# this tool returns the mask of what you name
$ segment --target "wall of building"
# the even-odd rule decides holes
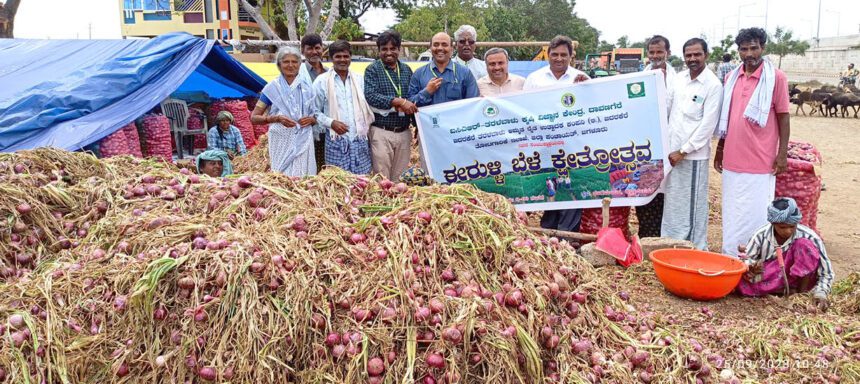
[[[228,39],[261,39],[262,35],[255,23],[240,22],[238,15],[238,2],[234,0],[203,0],[209,1],[212,8],[212,21],[207,23],[204,17],[199,16],[199,12],[189,12],[165,11],[161,12],[141,11],[128,12],[124,9],[124,0],[118,0],[120,4],[121,20],[121,32],[123,37],[152,37],[171,32],[186,32],[193,35],[205,38]],[[232,32],[227,36],[223,36],[222,30],[228,29]],[[204,21],[202,22],[186,22],[188,21]],[[229,3],[229,13],[226,11]]]
[[[851,35],[829,38],[822,38],[817,47],[814,41],[810,41],[811,49],[806,52],[805,56],[790,55],[782,58],[781,69],[787,74],[789,81],[802,82],[814,80],[824,83],[835,84],[839,81],[838,74],[847,68],[848,63],[854,63],[855,67],[860,66],[860,35]],[[779,61],[779,57],[769,55],[770,60],[776,65]]]

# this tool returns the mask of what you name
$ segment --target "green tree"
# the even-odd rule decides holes
[[[329,40],[337,40],[339,39],[349,41],[357,41],[362,39],[363,35],[363,31],[360,25],[350,18],[343,18],[336,21],[333,26],[331,34],[329,36]]]
[[[630,45],[630,48],[641,48],[647,51],[647,44],[650,38],[651,37],[648,37],[643,40],[638,42],[636,42]]]
[[[624,35],[617,39],[616,46],[618,48],[628,48],[629,43],[629,39],[627,35]]]
[[[734,44],[734,38],[732,35],[728,35],[723,39],[721,40],[719,46],[712,47],[709,59],[709,62],[717,63],[722,61],[722,57],[727,53],[731,55],[733,59],[737,57],[737,51],[730,49]]]
[[[781,62],[783,57],[787,55],[796,55],[805,56],[805,53],[810,47],[807,41],[793,40],[792,31],[778,26],[777,27],[774,34],[770,37],[770,41],[766,46],[766,52],[779,56],[778,64],[778,68],[781,68]]]
[[[479,39],[483,40],[500,41],[535,41],[534,37],[529,35],[530,24],[528,19],[522,17],[523,8],[507,7],[495,5],[488,8],[485,14],[484,23],[488,31],[489,35],[479,35]],[[527,60],[534,56],[538,49],[535,47],[516,47],[507,49],[513,60]]]
[[[574,2],[569,0],[467,0],[462,2],[449,0],[431,0],[422,2],[423,6],[416,8],[395,27],[406,40],[427,41],[435,32],[446,31],[452,34],[461,24],[469,24],[477,28],[479,41],[547,41],[559,34],[567,35],[578,42],[577,56],[581,58],[587,53],[592,52],[597,48],[599,32],[584,19],[577,17],[574,11]],[[534,47],[523,47],[508,50],[515,59],[528,59],[534,56],[537,51]]]
[[[386,8],[395,10],[399,19],[404,19],[414,7],[418,5],[418,0],[354,0],[352,1],[341,1],[339,5],[341,17],[347,18],[351,18],[355,23],[360,25],[359,18],[363,16],[366,12],[372,8]]]
[[[477,1],[433,0],[423,7],[415,9],[402,21],[394,27],[401,34],[404,40],[413,41],[429,41],[434,34],[442,31],[452,34],[461,24],[469,24],[475,27],[479,35],[487,36],[487,31],[482,22],[483,9],[476,6]]]
[[[681,57],[674,55],[670,55],[668,59],[669,64],[674,68],[678,69],[683,67],[684,63]]]
[[[606,52],[611,51],[615,49],[615,45],[608,42],[604,40],[600,40],[597,49],[598,52]]]

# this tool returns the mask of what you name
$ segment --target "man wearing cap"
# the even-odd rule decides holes
[[[822,240],[811,228],[800,224],[802,214],[794,199],[782,197],[773,201],[767,208],[767,218],[770,223],[758,229],[753,235],[746,247],[740,247],[741,252],[745,251],[748,258],[744,262],[749,266],[749,270],[740,283],[737,289],[740,294],[747,296],[760,296],[781,293],[786,290],[786,279],[791,292],[803,292],[810,291],[813,299],[818,308],[824,310],[828,305],[828,297],[834,277],[832,267]],[[782,252],[783,266],[779,263],[778,252]]]

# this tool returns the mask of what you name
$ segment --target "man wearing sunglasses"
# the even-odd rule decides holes
[[[463,25],[454,33],[454,39],[456,44],[457,54],[453,60],[469,68],[475,79],[479,79],[488,75],[488,73],[485,62],[475,57],[475,52],[477,37],[477,31],[472,25]]]

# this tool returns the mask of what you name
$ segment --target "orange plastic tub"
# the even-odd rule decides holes
[[[704,301],[722,298],[731,292],[738,284],[743,274],[747,271],[747,267],[742,261],[725,255],[697,250],[681,249],[664,249],[651,252],[650,257],[657,277],[667,290],[678,296]]]

